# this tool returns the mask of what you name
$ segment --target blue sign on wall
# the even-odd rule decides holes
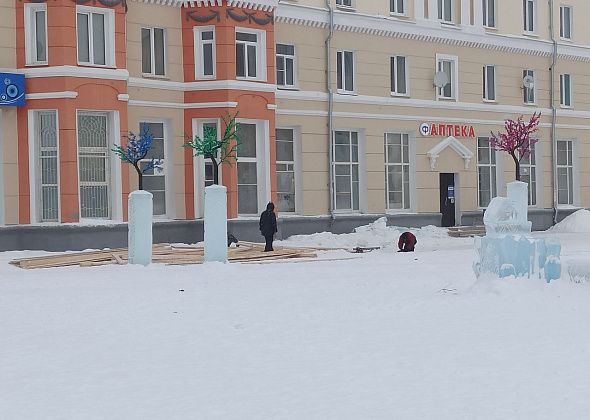
[[[0,73],[0,106],[20,106],[25,105],[25,79],[24,74],[10,73]]]

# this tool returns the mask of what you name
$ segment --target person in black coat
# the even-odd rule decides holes
[[[264,237],[266,242],[265,252],[273,251],[273,243],[274,235],[277,231],[277,225],[276,216],[274,212],[275,205],[271,202],[267,204],[266,210],[261,214],[260,219],[259,225],[261,233]]]

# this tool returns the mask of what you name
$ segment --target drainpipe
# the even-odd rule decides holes
[[[328,96],[328,122],[329,158],[329,200],[330,222],[330,231],[334,222],[334,191],[333,182],[334,178],[333,169],[333,112],[334,96],[332,84],[332,72],[331,49],[331,43],[334,33],[334,10],[330,0],[325,0],[329,15],[329,34],[325,41],[326,51],[326,69],[327,73],[326,78],[326,85]]]
[[[556,113],[557,111],[555,105],[555,69],[557,62],[557,57],[558,47],[554,31],[555,26],[554,23],[554,0],[549,0],[550,14],[550,32],[553,49],[552,52],[552,63],[550,69],[550,78],[551,82],[550,91],[550,98],[552,115],[551,126],[551,134],[552,150],[551,154],[552,164],[553,188],[553,224],[557,224],[558,202],[557,173],[557,149],[556,126]]]

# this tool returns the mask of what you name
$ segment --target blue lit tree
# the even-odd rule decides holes
[[[219,185],[219,165],[232,162],[237,160],[237,151],[240,143],[237,131],[237,125],[236,120],[238,113],[232,116],[229,112],[226,117],[221,117],[225,126],[222,137],[218,137],[216,128],[207,126],[203,127],[203,138],[196,135],[183,146],[191,149],[192,147],[195,156],[202,156],[206,159],[210,159],[213,167],[214,184]]]
[[[145,158],[153,145],[153,136],[147,126],[137,135],[131,131],[126,137],[128,140],[126,148],[115,144],[113,149],[111,149],[122,161],[131,164],[135,169],[139,178],[139,190],[143,190],[143,175],[153,169],[161,167],[161,161],[152,158],[143,169],[140,166],[139,162]]]

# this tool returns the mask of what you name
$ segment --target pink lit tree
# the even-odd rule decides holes
[[[534,133],[538,131],[538,126],[540,121],[541,113],[534,113],[528,122],[524,122],[522,114],[517,120],[505,119],[505,133],[498,132],[497,134],[491,133],[490,142],[491,147],[498,151],[506,151],[512,158],[515,163],[516,175],[516,180],[520,182],[520,164],[523,159],[531,154],[533,147],[539,140],[531,138]]]

